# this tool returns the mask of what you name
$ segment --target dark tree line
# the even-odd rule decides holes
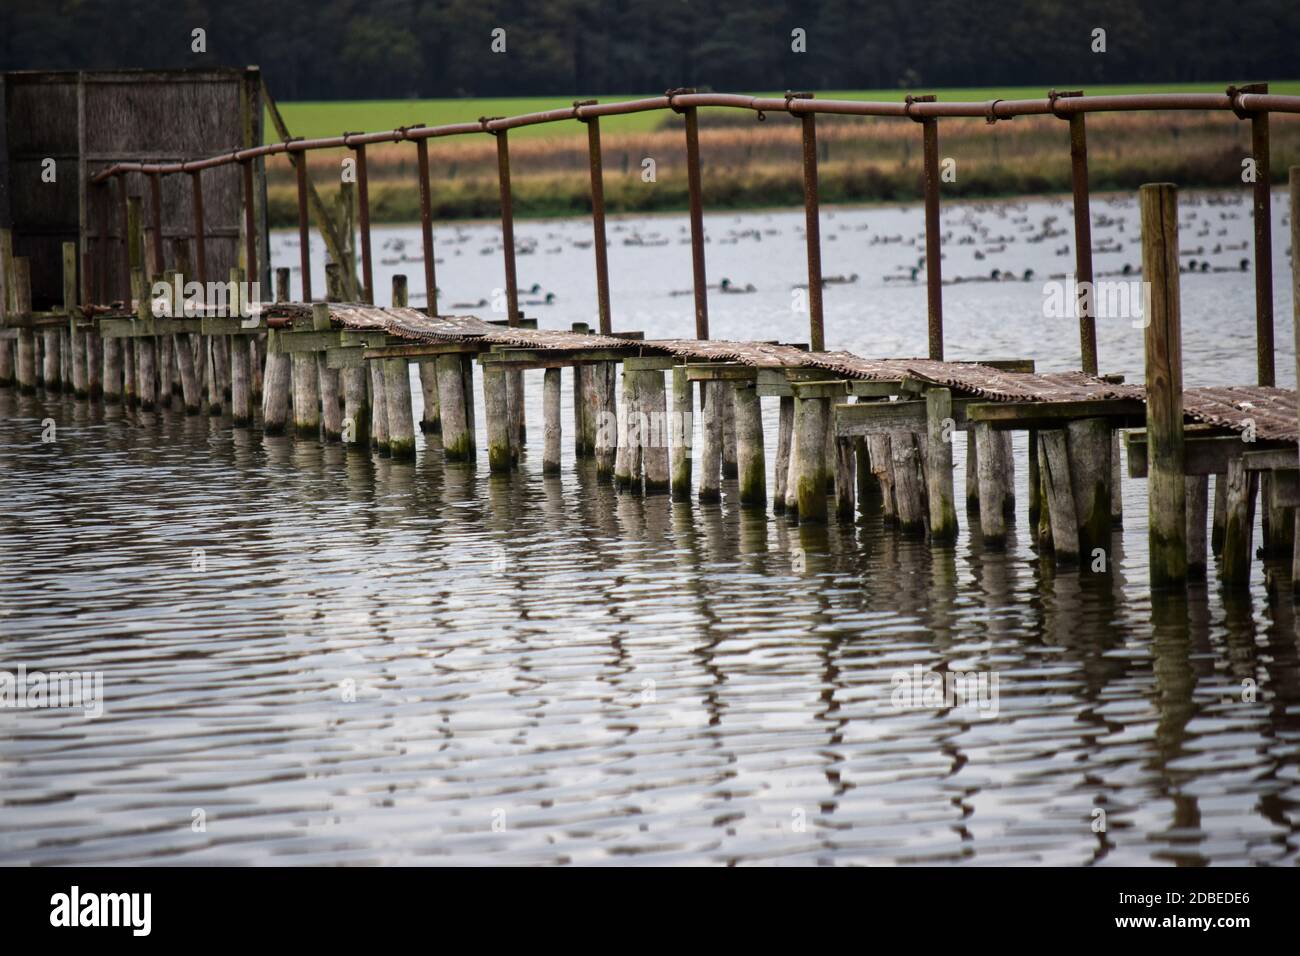
[[[0,69],[59,69],[260,64],[276,97],[287,100],[640,93],[686,85],[725,90],[832,89],[1201,81],[1296,76],[1300,20],[1298,0],[1190,0],[1156,3],[1139,0],[1000,0],[816,0],[740,3],[717,0],[68,0],[0,0]],[[191,51],[191,30],[205,29],[207,53]],[[505,29],[505,54],[490,51],[495,28]],[[805,31],[806,53],[792,51],[792,30]],[[1093,52],[1095,28],[1105,29],[1106,53]]]

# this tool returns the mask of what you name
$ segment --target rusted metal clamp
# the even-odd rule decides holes
[[[926,117],[918,117],[912,115],[911,109],[914,104],[919,103],[935,102],[936,98],[933,94],[920,95],[916,96],[908,93],[905,97],[905,104],[904,115],[913,121],[922,123],[926,121]]]
[[[365,131],[346,131],[341,134],[345,147],[355,150],[357,147],[347,142],[348,138],[354,135],[362,135]]]
[[[574,118],[579,121],[585,123],[590,121],[590,117],[585,117],[580,114],[580,108],[584,106],[597,105],[598,100],[594,99],[587,100],[573,101],[572,105]]]
[[[478,121],[483,132],[489,133],[493,135],[498,135],[499,131],[487,128],[489,123],[504,118],[499,116],[479,116]]]
[[[1229,85],[1225,91],[1231,102],[1231,109],[1238,118],[1244,120],[1252,118],[1253,113],[1242,109],[1239,104],[1239,97],[1245,94],[1261,94],[1267,92],[1267,85],[1258,83],[1241,86]]]
[[[393,131],[399,134],[400,140],[404,141],[408,139],[408,134],[410,130],[415,129],[424,128],[426,124],[418,123],[398,127]]]
[[[794,116],[795,112],[791,107],[791,101],[798,99],[808,99],[810,100],[814,98],[814,93],[810,92],[802,92],[787,91],[784,96],[785,103],[787,112]],[[763,116],[760,110],[760,120]]]
[[[664,95],[667,97],[669,107],[676,113],[680,114],[684,112],[685,108],[678,108],[674,101],[676,96],[695,93],[697,91],[693,88],[673,88],[666,91]]]
[[[996,114],[996,110],[997,104],[1005,100],[995,98],[989,102],[985,117],[987,125],[994,125],[998,122],[999,118]]]
[[[1083,90],[1067,91],[1058,91],[1054,89],[1048,91],[1049,108],[1053,115],[1059,119],[1068,121],[1072,115],[1059,112],[1056,105],[1058,100],[1064,98],[1078,97],[1083,95]]]

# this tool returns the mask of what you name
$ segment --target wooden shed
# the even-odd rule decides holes
[[[62,242],[77,241],[90,257],[94,298],[101,303],[128,297],[128,278],[125,254],[125,200],[130,194],[143,197],[146,227],[153,222],[150,185],[141,174],[129,174],[104,186],[89,185],[91,175],[118,161],[178,162],[261,143],[263,115],[260,70],[249,69],[143,70],[63,72],[14,71],[0,74],[0,225],[13,230],[15,255],[30,258],[33,305],[38,310],[62,302]],[[243,220],[241,170],[236,164],[202,172],[206,277],[225,280],[230,269],[241,262]],[[164,269],[174,267],[171,239],[186,239],[194,256],[194,215],[192,174],[160,177]],[[263,238],[266,234],[265,173],[260,159],[256,166],[255,221]],[[270,289],[268,243],[259,241],[259,274],[263,289]]]

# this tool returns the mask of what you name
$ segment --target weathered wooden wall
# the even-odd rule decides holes
[[[83,252],[90,252],[99,274],[94,276],[96,297],[102,301],[126,297],[121,180],[106,186],[88,186],[91,175],[118,161],[164,162],[192,159],[261,142],[262,104],[259,70],[250,68],[167,71],[122,71],[63,73],[13,72],[0,77],[0,99],[4,120],[0,138],[0,223],[14,229],[16,253],[31,257],[34,307],[39,309],[62,300],[60,242],[80,240]],[[202,172],[207,278],[224,280],[239,261],[242,244],[242,172],[237,165]],[[193,237],[194,225],[190,176],[176,175],[161,179],[163,243],[167,268],[173,267],[170,239]],[[139,173],[125,176],[126,194],[143,196],[146,225],[153,222],[149,183]],[[260,232],[265,235],[265,176],[259,163],[256,211]],[[41,183],[41,162],[49,156],[58,164],[57,183]],[[258,274],[269,291],[269,257],[261,242]]]

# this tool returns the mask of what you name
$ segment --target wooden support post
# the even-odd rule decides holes
[[[1292,585],[1293,593],[1300,594],[1300,508],[1294,509],[1293,537],[1294,545],[1292,559]]]
[[[281,435],[286,427],[291,402],[292,380],[292,358],[290,354],[274,351],[268,346],[264,367],[262,397],[263,425],[264,435]],[[290,268],[280,267],[275,270],[275,301],[279,303],[288,302],[289,296]],[[185,349],[179,349],[178,354],[183,363]]]
[[[739,486],[739,498],[741,505],[766,507],[766,472],[764,439],[762,421],[761,401],[752,382],[738,382],[734,384],[732,400],[737,451],[737,462]]]
[[[444,455],[448,461],[469,461],[475,458],[476,448],[473,406],[472,365],[465,356],[454,352],[436,357]]]
[[[797,503],[797,516],[800,522],[825,522],[827,518],[827,485],[826,420],[830,412],[830,400],[826,398],[800,397],[796,393],[794,426],[795,434],[792,452],[792,483]]]
[[[641,416],[641,431],[640,440],[645,492],[651,494],[668,492],[670,488],[668,427],[667,405],[663,371],[658,369],[645,369],[638,372],[638,405]],[[759,445],[761,449],[761,419],[758,427]]]
[[[721,497],[721,484],[723,429],[722,407],[725,383],[718,381],[706,381],[701,383],[702,421],[701,475],[698,496],[700,501],[719,501]]]
[[[1226,515],[1223,546],[1218,565],[1219,576],[1224,585],[1235,588],[1248,586],[1250,577],[1258,472],[1247,470],[1241,458],[1229,459],[1226,477]],[[1148,456],[1150,470],[1150,448]]]
[[[230,412],[233,427],[239,428],[252,426],[253,410],[250,354],[244,336],[226,336],[226,345],[230,359],[231,390],[230,403]],[[243,290],[244,270],[235,266],[230,271],[231,289]],[[235,316],[242,316],[246,310],[243,292],[238,290],[235,297],[235,304],[231,310]],[[256,270],[256,261],[250,263],[250,270]]]
[[[738,457],[736,444],[737,440],[734,403],[733,399],[734,391],[730,388],[723,389],[722,416],[723,442],[722,451],[722,477],[727,478],[736,478],[738,474]]]
[[[1119,432],[1112,429],[1111,460],[1112,464],[1111,499],[1111,520],[1113,528],[1121,528],[1123,523],[1123,492]]]
[[[129,407],[135,407],[138,403],[138,374],[137,370],[139,345],[135,339],[124,339],[122,343],[123,375],[123,401]]]
[[[582,383],[585,390],[583,424],[586,446],[594,449],[597,478],[609,479],[614,475],[618,438],[617,417],[618,411],[617,400],[618,362],[605,362],[586,367]]]
[[[1206,474],[1185,476],[1185,492],[1187,520],[1187,553],[1188,575],[1192,578],[1204,579],[1207,571],[1207,528],[1208,488],[1209,478]]]
[[[390,454],[393,458],[415,459],[414,425],[408,362],[406,358],[392,358],[383,360]]]
[[[88,398],[85,331],[79,327],[78,300],[78,252],[76,242],[66,242],[62,244],[63,260],[63,305],[67,320],[66,328],[69,359],[70,382],[75,398],[84,399]]]
[[[526,394],[523,370],[510,370],[507,382],[507,408],[511,442],[510,447],[512,456],[517,465],[519,458],[524,454],[526,439],[526,426],[524,410],[526,402]]]
[[[17,380],[21,392],[27,394],[35,393],[37,381],[36,336],[31,328],[19,327],[16,350]],[[11,269],[13,280],[13,314],[20,318],[31,316],[30,260],[26,257],[13,257]]]
[[[339,371],[328,367],[325,352],[318,352],[316,358],[320,385],[321,419],[325,441],[340,441],[342,437],[342,426],[343,411],[341,405],[341,389]]]
[[[483,384],[487,433],[489,470],[493,473],[507,473],[515,466],[511,446],[511,435],[508,408],[508,382],[510,373],[496,364],[483,366]]]
[[[418,361],[418,371],[423,402],[420,426],[422,432],[428,434],[438,434],[441,429],[439,398],[436,364],[433,360]]]
[[[684,501],[689,499],[691,491],[692,471],[691,465],[693,437],[693,387],[684,366],[678,365],[672,369],[672,415],[671,492],[674,500]]]
[[[221,347],[225,338],[217,335],[208,335],[201,338],[206,346],[205,367],[205,378],[207,389],[207,413],[211,416],[221,415],[224,400],[223,389],[223,376],[221,368]]]
[[[926,392],[927,418],[928,467],[926,471],[931,539],[938,542],[954,541],[957,537],[958,529],[954,498],[954,471],[952,442],[955,434],[955,422],[953,415],[951,393],[949,389],[933,388]]]
[[[157,403],[157,355],[154,337],[143,336],[135,339],[136,347],[136,392],[140,408],[144,411],[153,411]],[[133,266],[131,271],[132,285],[132,295],[135,301],[137,321],[145,323],[152,319],[151,301],[144,273],[142,268]]]
[[[1214,555],[1218,558],[1222,551],[1227,520],[1227,475],[1219,472],[1215,477],[1215,483],[1211,532],[1211,548]]]
[[[971,430],[971,446],[975,449],[976,470],[979,492],[979,526],[986,545],[998,546],[1006,543],[1006,500],[1009,490],[1008,476],[1002,468],[1006,462],[1000,453],[1001,436],[986,421],[978,421]]]
[[[387,386],[382,361],[373,360],[366,363],[370,382],[371,407],[370,436],[370,446],[382,456],[391,455],[389,440],[389,420],[387,402]]]
[[[899,530],[906,534],[924,534],[926,510],[923,494],[924,483],[922,474],[921,451],[916,434],[909,432],[895,432],[890,437],[890,452],[893,469],[894,489],[897,508],[896,517]]]
[[[1071,421],[1066,428],[1071,484],[1077,518],[1080,554],[1085,567],[1095,567],[1098,548],[1102,552],[1105,568],[1109,570],[1111,563],[1111,424],[1102,418]]]
[[[545,368],[543,379],[543,415],[544,419],[542,468],[544,474],[551,475],[560,473],[561,441],[561,368]]]
[[[1027,452],[1027,474],[1028,500],[1027,515],[1032,535],[1036,533],[1040,519],[1042,500],[1042,481],[1040,472],[1039,449],[1038,435],[1037,430],[1032,429],[1028,431]]]
[[[579,460],[593,456],[595,452],[594,443],[588,446],[586,422],[588,411],[588,397],[590,393],[586,380],[591,373],[591,366],[573,366],[573,379],[574,445],[575,458]],[[588,323],[572,323],[571,330],[576,333],[586,333],[590,331]]]
[[[1180,585],[1186,580],[1187,571],[1181,347],[1177,191],[1173,184],[1146,184],[1140,188],[1143,258],[1143,279],[1150,287],[1149,313],[1144,335],[1148,452],[1149,551],[1152,588]]]
[[[778,430],[778,440],[775,459],[775,490],[773,504],[774,512],[780,514],[785,512],[788,489],[794,422],[794,398],[789,396],[780,396],[779,401]]]
[[[62,367],[60,331],[56,328],[42,331],[43,349],[43,383],[46,389],[52,391],[59,391],[62,386]]]
[[[638,372],[628,369],[625,364],[623,371],[623,405],[620,411],[618,445],[615,461],[614,481],[617,487],[640,490],[642,486],[642,436],[644,429],[644,417],[640,402],[640,377]]]
[[[320,424],[320,405],[319,382],[315,357],[311,352],[292,353],[294,399],[293,408],[295,431],[298,437],[314,439],[319,438]]]
[[[968,514],[978,514],[980,506],[978,464],[977,429],[971,428],[966,431],[965,483],[966,509]]]
[[[885,526],[897,524],[897,498],[892,460],[891,437],[887,434],[875,434],[867,436],[866,443],[871,470],[876,477],[881,489],[882,517]]]
[[[6,228],[0,228],[0,323],[17,314],[14,301],[14,289],[12,231]],[[16,353],[17,343],[16,339],[0,338],[0,387],[9,387],[16,384]]]
[[[11,387],[15,382],[15,340],[0,337],[0,387]]]
[[[1043,480],[1044,508],[1050,523],[1050,535],[1051,547],[1058,563],[1075,563],[1079,558],[1078,516],[1071,481],[1067,433],[1060,428],[1039,431],[1040,454],[1039,465]],[[1040,547],[1046,547],[1045,536],[1040,535]]]
[[[836,516],[839,522],[852,525],[857,521],[855,495],[857,487],[856,474],[856,456],[853,438],[836,436],[834,440],[835,462]]]
[[[369,391],[370,371],[373,362],[368,362],[359,367],[349,367],[340,371],[344,402],[343,441],[353,449],[369,453],[371,445],[371,424],[373,416]]]

